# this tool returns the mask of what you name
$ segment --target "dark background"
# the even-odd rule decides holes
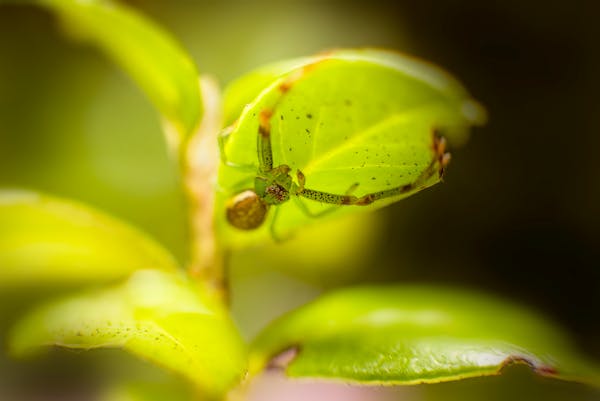
[[[600,351],[598,317],[600,310],[600,182],[597,152],[600,148],[599,49],[600,27],[595,22],[599,14],[593,2],[539,2],[417,1],[389,8],[389,12],[404,15],[409,36],[418,38],[418,55],[434,60],[459,76],[471,91],[488,108],[490,119],[486,127],[476,131],[467,147],[457,151],[444,185],[394,208],[392,212],[398,224],[391,225],[387,238],[389,249],[400,249],[392,242],[400,236],[403,242],[398,257],[404,258],[407,252],[422,260],[424,267],[396,275],[397,279],[426,280],[471,284],[480,288],[488,288],[538,307],[565,324],[597,355]]]
[[[393,209],[394,216],[406,224],[394,225],[389,240],[400,234],[407,243],[404,247],[425,258],[428,270],[410,271],[409,278],[472,284],[506,294],[542,309],[568,326],[598,355],[600,299],[600,173],[596,153],[600,145],[598,54],[599,25],[593,21],[599,16],[592,2],[530,2],[418,1],[396,9],[407,13],[410,33],[419,39],[421,55],[435,60],[457,74],[490,111],[489,125],[475,133],[467,147],[456,154],[445,185],[426,195],[427,211],[415,214],[401,207]]]
[[[369,258],[351,275],[319,273],[320,280],[296,270],[288,272],[290,282],[307,282],[310,294],[337,286],[366,281],[442,282],[483,289],[535,307],[566,326],[585,353],[600,356],[600,184],[597,153],[600,149],[599,14],[595,1],[499,2],[467,0],[445,1],[353,1],[167,2],[138,0],[129,2],[172,32],[192,54],[202,72],[211,72],[224,83],[259,65],[284,58],[310,54],[330,47],[373,46],[393,48],[434,62],[452,72],[489,111],[489,123],[475,131],[467,146],[453,150],[453,159],[444,183],[377,213],[384,231],[370,247]],[[183,250],[183,219],[174,170],[164,151],[158,121],[148,101],[122,73],[93,49],[65,40],[49,15],[35,8],[0,7],[0,185],[30,187],[86,201],[145,228],[181,257]],[[255,307],[277,301],[275,291]]]

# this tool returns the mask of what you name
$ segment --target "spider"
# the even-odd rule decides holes
[[[441,179],[450,160],[450,154],[446,152],[446,140],[436,130],[432,130],[432,143],[433,157],[429,164],[415,180],[409,183],[392,188],[363,195],[359,197],[351,194],[360,184],[355,182],[344,194],[330,193],[306,188],[306,176],[299,170],[295,171],[295,181],[292,176],[292,170],[286,163],[274,166],[271,142],[271,121],[277,105],[285,93],[291,88],[293,81],[289,80],[279,85],[280,99],[272,107],[262,109],[258,115],[259,120],[257,140],[258,169],[252,168],[256,174],[254,180],[254,188],[243,190],[229,199],[226,206],[226,217],[229,224],[241,230],[253,230],[262,226],[265,221],[270,208],[283,204],[293,198],[297,199],[301,210],[310,217],[317,217],[334,208],[327,209],[317,214],[312,213],[298,198],[303,198],[335,206],[365,206],[382,199],[402,195],[425,186],[430,178],[437,173]],[[223,162],[232,167],[247,167],[228,162],[224,150],[224,141],[227,135],[226,132],[218,138]],[[278,209],[276,209],[271,224],[271,232],[274,238],[278,238],[274,231],[274,227]]]

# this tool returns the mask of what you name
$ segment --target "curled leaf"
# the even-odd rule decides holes
[[[397,286],[367,287],[344,290],[328,295],[281,318],[265,330],[255,341],[252,349],[251,371],[256,372],[271,363],[284,365],[289,376],[337,379],[356,383],[392,385],[441,382],[500,373],[505,366],[515,363],[524,363],[541,375],[567,380],[578,381],[600,385],[600,371],[599,366],[581,356],[559,328],[532,312],[515,305],[480,294],[440,287]]]
[[[233,246],[263,239],[273,232],[281,236],[315,219],[310,216],[335,215],[382,207],[438,182],[447,160],[440,136],[447,138],[452,145],[466,141],[469,126],[482,123],[485,118],[484,112],[457,81],[436,67],[393,52],[366,49],[362,50],[340,50],[309,58],[282,63],[259,70],[233,84],[228,91],[225,102],[228,119],[257,91],[257,85],[252,80],[262,84],[271,83],[254,97],[228,131],[224,143],[219,181],[221,206],[216,209],[221,223],[222,238]],[[250,232],[235,230],[223,219],[225,204],[237,194],[255,186],[254,178],[269,170],[263,161],[268,159],[263,145],[257,147],[260,127],[262,137],[269,138],[274,168],[283,165],[289,166],[290,177],[297,187],[302,187],[300,171],[305,179],[305,188],[339,196],[350,195],[367,200],[370,194],[387,193],[367,206],[340,206],[341,202],[326,204],[297,193],[290,193],[291,198],[301,198],[302,206],[295,199],[271,207],[266,221],[260,228]]]

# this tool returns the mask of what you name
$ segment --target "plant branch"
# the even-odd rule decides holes
[[[215,188],[218,168],[220,160],[217,142],[217,137],[222,125],[222,112],[220,92],[216,81],[209,77],[201,77],[200,82],[204,112],[199,128],[196,132],[183,147],[182,164],[184,182],[188,203],[188,211],[190,254],[190,260],[188,270],[191,276],[206,284],[208,291],[222,300],[227,300],[227,281],[223,253],[217,242],[214,222]]]

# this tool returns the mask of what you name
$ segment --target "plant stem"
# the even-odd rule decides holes
[[[188,211],[190,254],[190,262],[188,269],[191,276],[204,283],[210,293],[222,301],[226,301],[228,296],[228,285],[225,270],[224,252],[219,246],[216,236],[214,220],[214,213],[216,193],[215,188],[218,168],[220,160],[217,142],[217,136],[222,126],[222,112],[220,92],[216,81],[209,77],[201,77],[200,84],[204,109],[203,118],[197,131],[183,147],[182,162],[183,177],[188,203]]]

